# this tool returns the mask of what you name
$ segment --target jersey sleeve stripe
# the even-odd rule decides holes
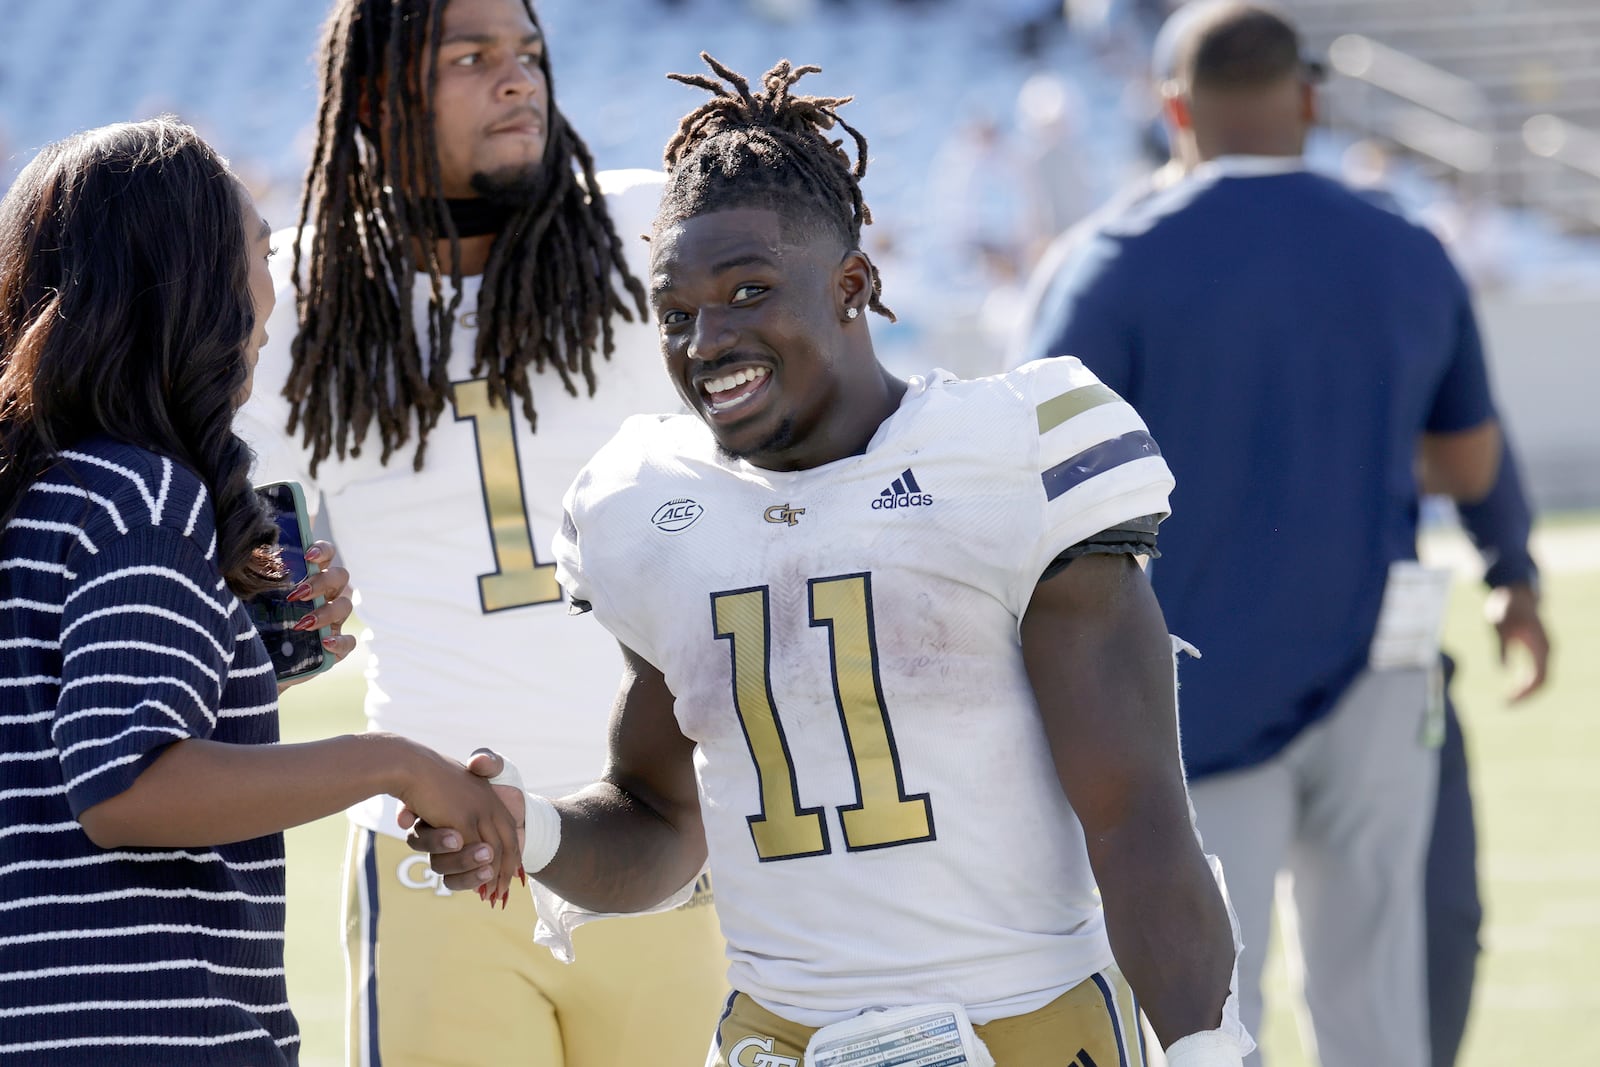
[[[1094,383],[1074,389],[1051,398],[1037,405],[1038,430],[1041,435],[1081,413],[1099,405],[1121,402],[1121,398],[1110,388],[1102,384]]]
[[[1047,499],[1052,501],[1093,477],[1113,468],[1143,458],[1161,456],[1160,449],[1147,432],[1141,430],[1127,433],[1092,446],[1072,457],[1045,470],[1041,476]]]

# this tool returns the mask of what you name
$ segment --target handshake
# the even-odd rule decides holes
[[[559,844],[560,816],[549,800],[526,792],[516,767],[490,749],[479,749],[468,759],[467,770],[487,781],[515,825],[515,852],[502,832],[491,826],[446,827],[433,825],[423,820],[409,798],[404,798],[398,817],[400,827],[409,831],[408,842],[413,850],[429,854],[431,868],[440,875],[445,886],[453,891],[476,890],[481,899],[504,907],[509,897],[509,887],[513,877],[526,886],[528,870],[536,872],[548,864]]]

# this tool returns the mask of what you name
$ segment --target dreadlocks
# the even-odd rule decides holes
[[[803,225],[822,225],[833,229],[848,248],[859,248],[863,225],[872,221],[858,182],[866,173],[867,138],[840,118],[836,109],[854,99],[792,95],[791,89],[804,74],[821,72],[817,66],[795,66],[783,59],[763,76],[763,90],[753,93],[747,80],[702,51],[701,57],[720,81],[702,75],[668,74],[670,79],[711,92],[714,97],[684,117],[663,155],[668,179],[655,225],[657,232],[674,222],[706,212],[737,207],[761,207]],[[881,282],[876,265],[871,266],[870,308],[894,321],[894,314],[881,302]],[[825,133],[836,125],[850,136],[857,147],[853,164],[839,139],[829,139]]]
[[[283,393],[292,403],[288,432],[301,426],[313,470],[332,453],[357,455],[375,418],[384,462],[408,439],[414,412],[418,439],[413,466],[421,468],[428,435],[448,400],[450,343],[461,291],[460,238],[443,199],[432,103],[437,80],[429,59],[439,48],[445,0],[341,0],[327,24],[319,55],[321,91],[317,138],[299,209],[300,232],[310,232],[309,264],[302,279],[300,242],[295,244],[294,271],[300,328],[292,346],[293,367]],[[594,352],[613,353],[613,315],[645,315],[644,289],[629,272],[597,182],[592,155],[555,106],[548,56],[539,60],[551,92],[548,141],[534,194],[513,212],[489,252],[478,303],[479,331],[472,374],[487,378],[491,396],[515,394],[530,425],[537,424],[528,371],[553,369],[570,395],[578,395],[576,376],[595,392]],[[418,271],[425,271],[431,285],[425,352],[409,310]],[[449,240],[449,261],[441,263],[436,240]],[[538,26],[530,0],[522,0],[528,16]],[[443,279],[447,271],[453,286],[447,299]]]

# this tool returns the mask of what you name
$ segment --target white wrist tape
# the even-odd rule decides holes
[[[1224,1031],[1217,1029],[1190,1034],[1173,1043],[1166,1051],[1167,1067],[1242,1067],[1243,1052],[1237,1039]]]
[[[559,847],[561,834],[561,821],[559,813],[549,798],[525,790],[526,804],[526,822],[523,855],[523,865],[527,874],[531,876],[543,870],[553,859]]]
[[[527,791],[515,765],[502,757],[503,771],[489,780],[491,785],[507,785],[522,791],[525,798],[525,820],[522,864],[526,873],[531,876],[544,869],[554,857],[559,847],[561,832],[560,815],[549,798]]]

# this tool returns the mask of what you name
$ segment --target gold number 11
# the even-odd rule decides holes
[[[828,629],[833,688],[856,785],[856,803],[838,808],[848,851],[857,851],[930,840],[935,836],[929,794],[906,796],[893,733],[881,692],[869,573],[808,580],[811,625]],[[767,586],[712,594],[715,636],[730,643],[734,701],[758,774],[762,811],[748,818],[758,855],[764,861],[824,854],[831,851],[821,807],[801,808],[792,758],[771,690],[769,601]]]

